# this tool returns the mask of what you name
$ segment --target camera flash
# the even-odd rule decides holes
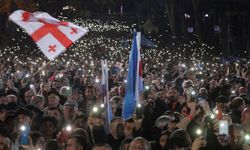
[[[149,86],[148,85],[144,87],[146,88],[144,89],[149,90]]]

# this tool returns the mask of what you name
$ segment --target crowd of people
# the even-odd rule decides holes
[[[144,64],[143,70],[144,90],[140,95],[140,102],[132,116],[125,120],[122,116],[124,97],[126,93],[127,73],[127,62],[109,62],[109,105],[111,110],[112,120],[107,124],[107,106],[104,102],[101,80],[102,76],[100,61],[95,59],[76,63],[57,60],[47,64],[43,63],[33,64],[18,64],[14,61],[2,61],[0,71],[0,150],[30,149],[35,150],[54,150],[58,149],[73,150],[177,150],[208,150],[212,149],[217,150],[250,150],[250,63],[246,61],[228,62],[223,64],[215,63],[171,62],[164,64]],[[43,67],[37,73],[38,66]]]

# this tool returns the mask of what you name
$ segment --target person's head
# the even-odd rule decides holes
[[[162,115],[164,116],[160,116],[155,122],[155,126],[162,130],[164,129],[171,120],[172,119],[168,116]]]
[[[193,81],[191,80],[186,80],[182,83],[182,87],[184,91],[189,88],[193,86]]]
[[[243,98],[239,97],[235,97],[229,105],[229,108],[233,110],[236,110],[243,111],[245,107],[245,100],[244,102]]]
[[[133,140],[133,138],[131,137],[129,138],[125,138],[122,142],[119,150],[129,150],[130,144]]]
[[[48,106],[52,106],[57,107],[59,105],[60,99],[59,93],[56,91],[51,91],[49,92],[48,93]]]
[[[0,128],[0,150],[11,150],[12,148],[11,134],[9,130],[7,128],[1,127]]]
[[[158,143],[162,148],[163,150],[166,146],[167,142],[170,135],[170,132],[169,132],[165,130],[164,132],[163,130],[159,136],[159,138],[157,142],[158,142]]]
[[[36,107],[37,109],[38,107],[41,111],[44,107],[44,103],[45,101],[43,96],[41,95],[34,95],[33,97],[32,95],[31,102],[30,104]]]
[[[218,96],[216,99],[216,105],[217,109],[223,111],[227,109],[227,103],[228,101],[226,97],[221,95],[222,96]]]
[[[32,145],[33,143],[34,149],[46,150],[45,149],[45,140],[41,133],[37,132],[34,132],[30,134],[32,141]]]
[[[112,119],[110,125],[110,131],[112,135],[115,139],[122,137],[123,135],[124,126],[125,122],[123,118],[119,117],[116,117]]]
[[[46,136],[53,136],[55,132],[57,129],[57,121],[54,117],[46,116],[42,118],[41,125],[41,133]]]
[[[231,139],[231,144],[233,144],[235,146],[239,146],[243,144],[244,140],[244,132],[243,127],[239,124],[233,124],[229,126],[229,132]]]
[[[187,104],[188,103],[183,103],[180,108],[180,112],[183,117],[187,117],[190,113],[190,109]]]
[[[183,148],[190,148],[192,144],[192,143],[191,139],[189,135],[186,131],[182,129],[179,129],[175,131],[170,135],[169,140],[169,146],[170,150],[177,150]]]
[[[148,92],[147,98],[150,99],[151,99],[155,100],[156,98],[156,89],[152,86],[151,86]]]
[[[133,118],[130,118],[125,121],[124,132],[126,138],[131,137],[133,137],[134,132],[135,128],[135,124]]]
[[[243,86],[241,87],[240,87],[238,91],[239,95],[246,94],[247,94],[248,90],[247,92],[247,87]]]
[[[80,128],[85,129],[87,128],[87,117],[83,115],[78,115],[73,122],[74,123],[74,127],[76,128]]]
[[[74,89],[73,88],[72,93],[71,99],[76,101],[79,102],[80,100],[80,94],[78,89]]]
[[[67,100],[64,104],[63,108],[63,112],[65,121],[73,121],[71,120],[75,119],[76,116],[78,111],[78,105],[76,101],[71,100]]]
[[[29,90],[25,92],[24,95],[24,100],[26,104],[30,104],[31,99],[34,94],[35,93],[31,90]]]
[[[17,103],[17,99],[16,95],[10,94],[12,95],[8,95],[7,97],[8,101],[8,103]]]
[[[43,81],[40,85],[40,89],[45,92],[47,92],[49,89],[49,84],[44,82]]]
[[[129,147],[129,150],[150,150],[151,148],[149,142],[145,139],[141,137],[136,137],[131,143]]]
[[[67,141],[66,150],[85,150],[89,149],[89,147],[87,143],[87,139],[86,141],[85,137],[77,135],[73,135],[69,137]]]
[[[60,81],[58,80],[54,80],[52,83],[52,88],[59,90],[60,90],[61,84],[60,86]]]
[[[86,100],[87,99],[92,99],[96,97],[96,90],[94,86],[87,86],[85,93]]]
[[[93,84],[93,78],[92,80],[91,76],[85,76],[84,79],[84,86],[88,86]]]
[[[208,92],[206,88],[200,88],[199,90],[199,94],[198,95],[203,98],[207,100],[208,96]]]
[[[14,83],[12,79],[8,79],[7,82],[7,86],[13,88],[14,87]]]
[[[178,91],[177,91],[176,87],[171,87],[169,91],[167,92],[167,96],[168,100],[173,101],[177,100],[178,95]]]
[[[53,117],[57,119],[57,121],[61,121],[62,117],[62,113],[60,109],[58,108],[60,107],[56,107],[50,106],[52,107],[48,107],[47,114],[48,116]]]
[[[59,93],[61,93],[59,94],[65,97],[66,98],[73,96],[72,95],[72,91],[71,87],[67,86],[63,86],[63,88],[62,86]]]
[[[213,79],[213,81],[212,79],[209,83],[210,90],[212,90],[219,86],[219,85],[218,81]]]
[[[95,146],[91,149],[94,150],[112,150],[111,146],[107,144],[96,144],[98,145],[93,145]]]
[[[163,101],[165,100],[165,95],[163,94],[166,94],[162,91],[156,93],[156,98]]]
[[[27,124],[30,126],[31,126],[33,118],[33,113],[29,110],[28,110],[25,108],[20,108],[17,112],[17,118],[18,126],[22,125]]]
[[[111,101],[115,102],[115,103],[117,107],[121,106],[123,101],[121,97],[117,96],[114,97],[113,98],[112,96]]]
[[[248,107],[244,109],[241,114],[241,123],[242,125],[245,129],[246,130],[249,132],[250,132],[250,125],[249,127],[250,123],[250,107]]]

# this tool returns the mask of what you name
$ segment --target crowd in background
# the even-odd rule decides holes
[[[144,91],[140,95],[140,104],[131,118],[125,120],[121,117],[127,81],[127,62],[109,62],[109,102],[112,112],[112,119],[107,126],[106,121],[106,112],[107,106],[104,102],[101,80],[102,76],[100,60],[88,59],[81,62],[53,61],[47,64],[43,63],[31,64],[19,64],[14,60],[1,62],[0,76],[0,150],[20,149],[45,150],[54,150],[58,149],[75,150],[155,150],[224,150],[250,150],[250,62],[243,61],[227,62],[222,64],[213,62],[179,62],[169,61],[169,63],[156,64],[144,63],[143,69]],[[40,67],[44,67],[40,72],[36,72]]]

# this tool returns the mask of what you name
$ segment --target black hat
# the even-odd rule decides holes
[[[56,96],[60,97],[60,95],[58,91],[55,89],[53,88],[52,87],[48,93],[48,97],[50,94],[58,95]]]
[[[244,99],[240,97],[235,97],[229,105],[229,108],[232,109],[237,109],[244,103]]]
[[[18,109],[17,113],[18,115],[22,114],[31,118],[33,117],[33,116],[32,112],[28,110],[25,108],[21,108],[19,109]]]
[[[226,97],[222,95],[221,95],[216,98],[216,102],[227,103],[228,101]]]

